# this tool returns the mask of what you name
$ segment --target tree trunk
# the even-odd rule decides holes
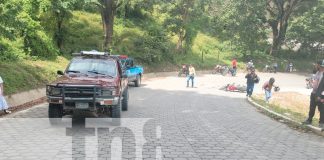
[[[57,31],[56,35],[57,33],[56,42],[57,46],[61,52],[62,48],[63,50],[63,32],[62,34],[63,30],[62,28],[63,22],[64,21],[59,18],[57,22]]]
[[[112,44],[113,31],[114,19],[114,11],[115,13],[114,4],[114,0],[104,0],[101,13],[102,15],[103,24],[104,32],[104,50],[108,51],[110,48]]]
[[[273,40],[270,52],[270,55],[275,54],[280,50],[282,45],[285,40],[288,26],[288,22],[289,18],[299,2],[301,2],[301,0],[290,0],[286,1],[270,0],[268,2],[268,6],[267,10],[269,14],[273,17],[277,17],[276,20],[272,20],[268,22],[271,27],[273,36]],[[277,15],[273,9],[275,5],[278,10],[278,11]]]
[[[184,35],[183,30],[180,30],[179,35],[179,37],[176,49],[178,50],[176,51],[180,51],[178,52],[182,51],[183,47]]]

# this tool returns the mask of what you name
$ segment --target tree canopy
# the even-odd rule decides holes
[[[322,55],[324,46],[324,0],[268,0],[264,1],[254,0],[126,0],[0,0],[0,59],[16,59],[29,57],[50,58],[62,54],[69,54],[66,48],[77,43],[84,44],[89,37],[85,37],[77,42],[71,40],[71,36],[77,37],[81,35],[76,35],[70,32],[87,27],[81,25],[81,22],[74,22],[72,18],[80,12],[89,13],[100,16],[101,33],[93,32],[100,43],[90,46],[98,50],[111,50],[126,51],[129,46],[137,46],[133,51],[147,63],[161,60],[161,57],[171,57],[180,53],[185,54],[191,53],[194,42],[200,32],[214,37],[225,44],[230,44],[230,48],[235,52],[239,52],[244,56],[256,54],[272,54],[276,55],[285,54],[285,50],[292,51],[297,54]],[[137,35],[138,39],[124,38],[128,35]],[[75,28],[71,23],[80,23],[79,28]],[[98,29],[92,24],[82,23],[90,27]],[[141,28],[141,31],[135,31],[135,27]]]

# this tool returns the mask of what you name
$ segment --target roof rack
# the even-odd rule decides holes
[[[107,56],[111,55],[107,52],[101,52],[94,50],[90,51],[82,51],[79,53],[72,53],[73,56],[87,56],[85,55],[92,56]]]

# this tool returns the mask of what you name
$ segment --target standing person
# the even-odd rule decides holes
[[[318,101],[318,107],[320,114],[319,127],[323,129],[324,129],[324,79],[324,75],[322,75],[322,78],[320,82],[316,92],[316,96]],[[324,59],[323,59],[320,66],[324,68]]]
[[[269,103],[269,101],[272,96],[272,89],[274,86],[275,79],[274,78],[270,78],[270,80],[266,82],[265,83],[262,88],[263,88],[264,91],[265,89],[265,99],[266,103]]]
[[[2,110],[7,114],[11,113],[12,112],[8,110],[9,107],[5,99],[3,89],[4,89],[3,85],[3,81],[1,77],[0,78],[0,111]]]
[[[234,58],[232,61],[232,67],[233,71],[232,72],[232,76],[236,76],[237,70],[237,60]]]
[[[316,93],[320,83],[323,77],[324,69],[324,63],[322,64],[324,61],[320,61],[315,64],[316,72],[314,77],[313,78],[312,83],[312,87],[313,89],[311,93],[310,100],[309,113],[308,117],[303,123],[303,124],[308,125],[312,123],[312,119],[313,119],[315,112],[317,106],[320,111],[320,104],[317,99],[316,97]]]
[[[277,73],[278,67],[278,63],[276,61],[273,65],[274,71],[274,73]]]
[[[188,68],[189,72],[189,73],[187,77],[187,87],[189,87],[189,82],[191,79],[191,85],[193,89],[194,85],[194,79],[196,75],[195,69],[192,65],[191,63],[189,66],[189,70]]]
[[[247,92],[246,96],[249,97],[251,97],[253,93],[254,88],[254,84],[257,83],[258,83],[259,79],[258,81],[258,77],[255,73],[255,69],[250,69],[252,70],[248,70],[248,74],[244,77],[247,79]]]

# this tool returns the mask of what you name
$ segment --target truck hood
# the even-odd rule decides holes
[[[117,82],[118,82],[117,78],[106,77],[102,76],[81,76],[83,77],[77,76],[65,75],[61,77],[59,77],[54,83],[53,81],[52,85],[97,85],[103,87],[114,87],[118,86]]]

